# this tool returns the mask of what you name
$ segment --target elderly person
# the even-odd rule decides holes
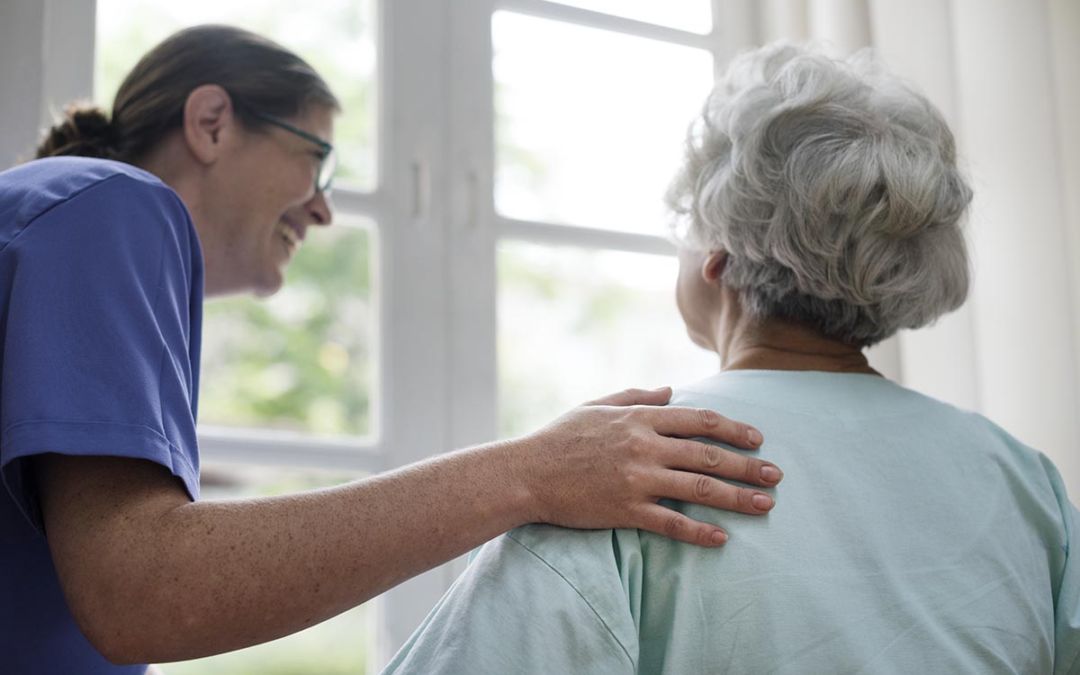
[[[583,532],[536,525],[518,529],[486,546],[387,669],[394,673],[840,673],[1080,673],[1080,560],[1070,549],[1080,538],[1080,516],[1067,499],[1061,478],[1052,463],[983,418],[905,389],[872,370],[862,350],[904,328],[918,328],[962,304],[968,289],[968,267],[960,221],[972,194],[957,171],[954,141],[940,114],[924,99],[863,58],[837,61],[801,48],[773,45],[739,57],[709,99],[689,139],[686,161],[668,196],[682,222],[677,301],[692,340],[721,356],[722,372],[676,392],[677,403],[721,409],[757,426],[767,435],[762,456],[785,466],[785,491],[768,517],[756,519],[683,503],[674,506],[686,515],[727,527],[737,547],[706,551],[633,530]]]

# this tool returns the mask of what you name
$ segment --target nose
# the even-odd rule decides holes
[[[332,223],[333,211],[333,206],[329,194],[322,192],[316,192],[309,201],[304,204],[304,210],[308,224],[324,226],[328,226]]]

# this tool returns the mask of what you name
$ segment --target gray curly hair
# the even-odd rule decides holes
[[[973,194],[956,167],[955,140],[941,115],[927,99],[887,73],[865,52],[844,60],[835,60],[805,47],[777,43],[738,56],[710,95],[687,137],[685,162],[666,193],[679,245],[729,253],[722,281],[738,291],[745,310],[756,318],[777,317],[810,325],[828,337],[867,347],[902,329],[921,327],[963,304],[969,285],[968,259],[960,222]]]

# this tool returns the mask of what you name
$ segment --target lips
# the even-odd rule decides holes
[[[305,235],[304,229],[287,220],[283,220],[278,223],[276,231],[282,238],[290,251],[293,252],[299,247],[303,240]]]

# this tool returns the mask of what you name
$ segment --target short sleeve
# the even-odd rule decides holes
[[[107,455],[146,459],[164,466],[181,479],[192,500],[198,497],[198,456],[195,427],[201,321],[202,259],[190,217],[177,196],[168,187],[122,173],[100,180],[35,217],[3,251],[9,282],[3,330],[2,377],[0,381],[0,460],[5,488],[35,526],[41,528],[39,508],[27,471],[26,458],[43,453],[75,455]]]
[[[1058,471],[1048,459],[1041,456],[1061,509],[1062,521],[1065,537],[1063,546],[1060,576],[1054,579],[1055,635],[1055,664],[1054,671],[1056,675],[1080,675],[1080,511],[1069,501],[1064,483]]]
[[[635,673],[635,666],[624,646],[613,635],[602,616],[558,570],[510,536],[503,536],[487,544],[385,669],[384,674],[422,673],[427,674],[489,673],[543,674],[558,673],[623,674]]]

